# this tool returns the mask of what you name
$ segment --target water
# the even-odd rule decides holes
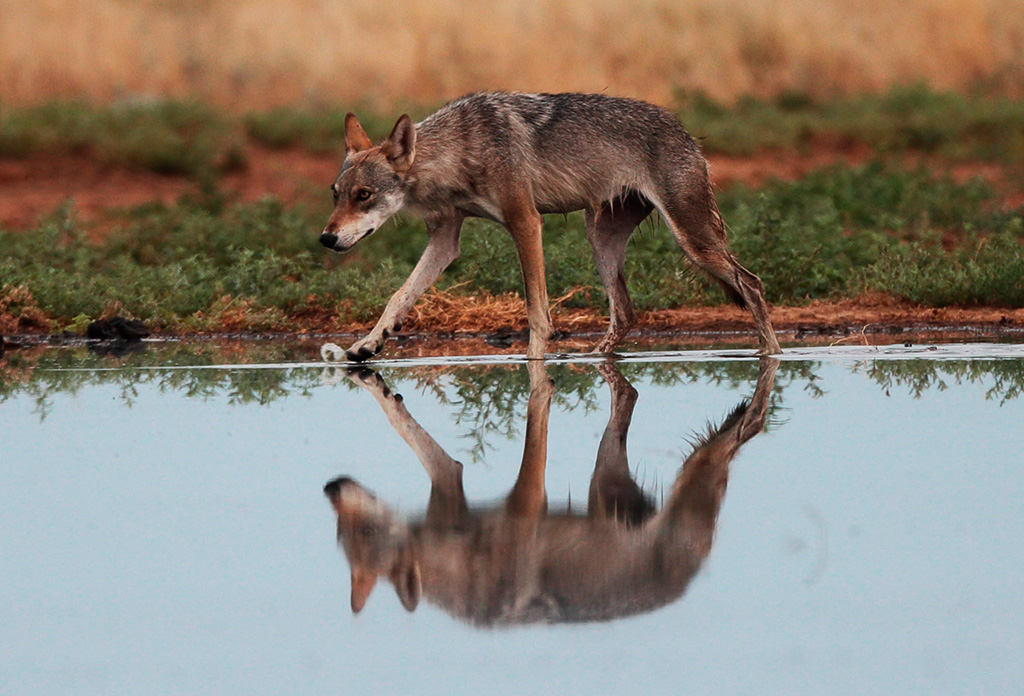
[[[782,360],[763,405],[767,429],[750,435],[728,467],[728,481],[710,552],[681,597],[646,613],[604,621],[481,628],[444,611],[424,595],[410,614],[386,578],[378,582],[360,615],[350,609],[350,564],[336,542],[336,518],[321,488],[343,473],[375,492],[404,520],[426,509],[431,481],[370,390],[315,362],[315,351],[219,352],[185,345],[116,359],[73,350],[10,354],[0,365],[0,473],[4,495],[0,510],[0,674],[4,694],[387,693],[600,693],[626,689],[656,693],[1017,694],[1024,683],[1024,475],[1021,464],[1024,447],[1024,347],[978,345],[883,349],[803,349]],[[638,391],[628,434],[629,468],[657,505],[671,501],[673,483],[693,440],[755,393],[759,364],[740,352],[643,354],[599,371],[595,361],[556,360],[545,372],[555,383],[548,421],[546,486],[550,516],[585,515],[590,482],[618,374]],[[464,488],[471,508],[502,503],[523,461],[531,374],[519,360],[498,358],[448,364],[440,360],[383,362],[380,376],[426,433],[464,466]],[[696,550],[703,540],[698,523],[685,531]],[[534,423],[544,417],[534,398]]]

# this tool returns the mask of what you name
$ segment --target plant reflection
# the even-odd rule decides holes
[[[616,366],[608,362],[595,368],[611,391],[610,416],[597,452],[585,514],[549,513],[545,487],[548,423],[554,387],[543,362],[528,363],[529,389],[523,456],[519,473],[506,499],[496,507],[470,508],[463,491],[462,467],[420,426],[380,375],[366,368],[347,370],[347,377],[374,397],[394,429],[416,454],[430,478],[431,490],[424,518],[404,520],[371,492],[347,476],[334,479],[324,489],[337,516],[337,535],[351,568],[351,608],[359,613],[380,577],[391,582],[404,608],[413,611],[423,599],[460,619],[482,627],[532,623],[602,621],[651,611],[679,599],[709,553],[731,463],[741,446],[763,430],[779,361],[765,358],[760,364],[753,396],[739,404],[721,423],[699,438],[683,465],[660,511],[630,475],[625,443],[638,394]]]
[[[316,353],[311,348],[283,342],[170,343],[156,348],[144,343],[145,349],[125,356],[97,355],[84,348],[56,349],[41,347],[6,352],[0,359],[0,404],[15,397],[34,399],[36,411],[42,419],[54,408],[55,397],[102,385],[118,388],[122,405],[131,406],[141,388],[154,388],[164,393],[176,393],[198,399],[223,399],[234,405],[268,405],[290,396],[311,397],[322,384],[321,369],[295,366]],[[518,430],[518,415],[531,387],[523,371],[504,365],[420,366],[383,369],[384,377],[413,381],[417,389],[433,394],[441,403],[455,406],[457,424],[464,427],[471,459],[482,460],[493,437],[514,437]],[[1001,404],[1018,399],[1024,392],[1024,359],[915,359],[911,360],[857,360],[844,369],[864,375],[888,394],[902,391],[916,398],[953,386],[975,385],[985,390],[985,397]],[[736,388],[754,378],[758,366],[750,361],[642,362],[620,364],[625,377],[660,386],[706,383]],[[552,365],[550,375],[557,387],[554,399],[559,406],[592,409],[601,381],[597,372],[577,364]],[[813,398],[824,397],[829,387],[819,375],[821,361],[785,361],[779,369],[769,407],[773,411],[783,405],[783,397],[798,388]],[[265,369],[238,369],[238,365],[259,365]]]

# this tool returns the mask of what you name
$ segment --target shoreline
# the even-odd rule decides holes
[[[942,307],[921,308],[879,297],[835,302],[816,302],[803,306],[772,307],[773,324],[781,342],[791,345],[877,345],[900,342],[918,343],[975,340],[1024,342],[1024,309]],[[385,352],[433,354],[512,351],[527,344],[528,332],[525,314],[511,321],[507,313],[499,313],[490,321],[471,309],[450,312],[441,320],[436,317],[411,317],[404,331],[392,337],[385,345]],[[756,336],[748,315],[743,309],[727,306],[656,310],[638,314],[638,323],[621,346],[661,344],[756,346]],[[269,341],[292,342],[316,341],[344,343],[357,340],[373,325],[369,323],[317,327],[309,318],[297,319],[295,329],[247,330],[225,326],[221,331],[153,332],[145,342],[198,343]],[[570,309],[554,312],[556,335],[550,344],[553,351],[588,352],[602,336],[607,324],[607,317],[595,311]],[[86,345],[112,344],[69,333],[23,332],[4,335],[4,346],[7,350],[43,345]],[[465,312],[467,321],[458,321]]]

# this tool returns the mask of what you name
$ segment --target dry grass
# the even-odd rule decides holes
[[[526,325],[525,301],[518,295],[510,293],[495,296],[485,292],[478,295],[469,297],[456,295],[450,292],[434,288],[429,291],[415,306],[403,325],[414,331],[438,330],[442,327],[457,327],[458,331],[472,333],[489,330],[507,331],[522,330]]]
[[[751,0],[478,0],[469,3],[449,0],[131,0],[0,0],[0,95],[7,104],[70,96],[102,100],[152,95],[193,96],[234,108],[265,108],[281,104],[360,103],[384,109],[404,101],[433,102],[479,88],[605,91],[669,102],[676,87],[703,90],[720,99],[793,90],[820,96],[835,92],[876,91],[895,83],[923,80],[941,89],[965,89],[980,85],[1018,95],[1024,87],[1024,0],[783,0],[771,3]]]
[[[25,332],[51,331],[52,323],[40,308],[28,288],[20,286],[3,285],[0,289],[0,338],[5,334],[19,334]]]
[[[527,314],[525,300],[517,293],[503,293],[496,296],[484,290],[468,296],[451,292],[466,283],[462,283],[445,290],[432,288],[417,302],[409,316],[403,323],[406,328],[419,331],[437,331],[449,327],[457,327],[457,332],[470,333],[486,333],[520,331],[528,330]],[[580,286],[569,289],[564,295],[550,299],[550,309],[552,316],[558,318],[559,323],[576,328],[594,324],[594,314],[589,312],[563,308],[565,304],[576,295],[587,292],[590,288]]]

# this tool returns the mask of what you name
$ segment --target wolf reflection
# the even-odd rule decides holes
[[[431,489],[426,514],[418,519],[403,519],[371,492],[346,476],[331,481],[323,489],[336,513],[338,539],[350,564],[352,577],[351,607],[359,613],[380,577],[391,582],[403,606],[412,612],[423,598],[457,618],[481,626],[600,621],[639,614],[667,605],[680,597],[710,551],[731,463],[741,446],[763,430],[778,360],[762,359],[754,395],[701,437],[683,464],[660,511],[630,475],[625,444],[638,393],[611,363],[597,367],[611,390],[611,414],[599,446],[585,513],[548,513],[545,486],[548,419],[553,388],[541,361],[529,362],[530,388],[524,451],[518,476],[507,498],[495,507],[469,508],[462,485],[462,469],[415,420],[378,374],[365,368],[348,370],[348,377],[375,397],[391,424],[414,451],[430,477]]]

